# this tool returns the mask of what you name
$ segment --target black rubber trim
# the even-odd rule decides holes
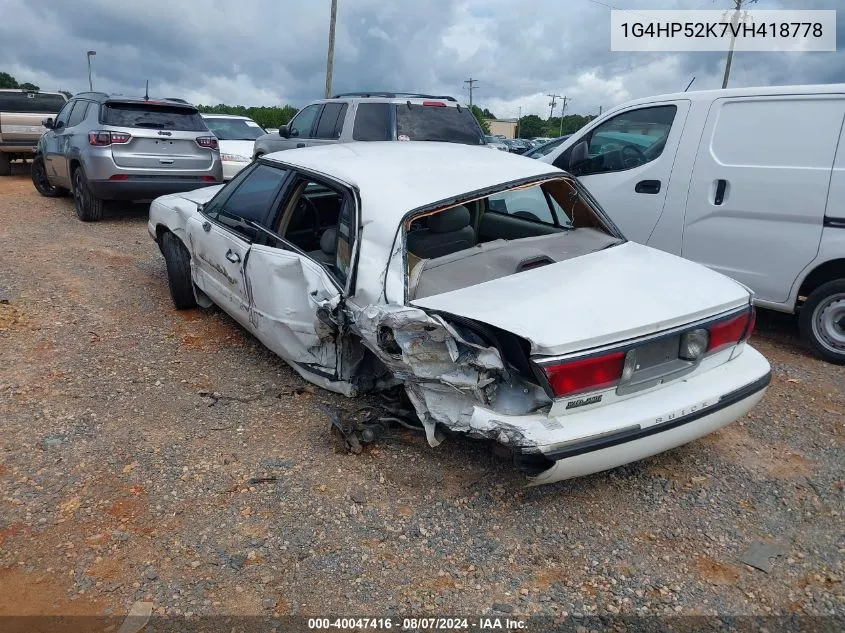
[[[564,447],[553,452],[543,453],[546,458],[552,461],[556,461],[608,448],[664,432],[690,423],[737,403],[766,388],[771,381],[771,370],[765,376],[747,385],[721,397],[719,402],[705,409],[700,410],[667,423],[657,424],[643,429],[621,432],[614,435],[605,436],[574,445]]]
[[[824,215],[823,226],[827,227],[838,228],[845,228],[845,218],[837,218],[826,216]]]

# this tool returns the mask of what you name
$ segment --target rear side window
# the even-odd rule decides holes
[[[485,144],[483,134],[473,114],[466,108],[412,104],[400,104],[396,106],[397,138],[401,140],[422,141],[438,141],[477,145]]]
[[[61,95],[57,94],[49,94],[33,92],[4,92],[0,91],[0,112],[19,113],[32,113],[57,114],[64,106],[66,102],[65,98]]]
[[[84,119],[88,108],[89,102],[85,101],[77,101],[75,104],[67,122],[67,127],[72,127],[81,123]]]
[[[146,103],[107,103],[102,107],[101,122],[106,125],[121,127],[159,129],[199,132],[208,130],[197,109],[166,105],[157,105]]]
[[[384,141],[391,140],[390,119],[390,103],[360,103],[357,108],[353,130],[353,140],[362,141]]]
[[[336,139],[340,138],[347,109],[347,103],[327,103],[324,107],[317,128],[315,136],[322,139]]]

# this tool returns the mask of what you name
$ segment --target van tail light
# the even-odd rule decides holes
[[[217,137],[212,136],[204,136],[196,138],[196,143],[201,147],[209,149],[215,150],[219,149],[219,145]]]
[[[132,138],[130,134],[124,133],[105,131],[92,131],[88,133],[88,139],[89,145],[96,146],[108,146],[114,144],[127,144]]]
[[[424,106],[439,107],[446,107],[446,104],[442,102],[436,101],[424,101],[422,105]]]
[[[625,363],[625,353],[620,351],[598,356],[573,360],[545,366],[543,368],[555,397],[562,397],[612,387],[620,381]]]
[[[719,321],[709,326],[710,338],[707,350],[708,353],[716,352],[727,347],[735,345],[746,340],[750,337],[756,323],[756,309],[752,306],[742,314]]]

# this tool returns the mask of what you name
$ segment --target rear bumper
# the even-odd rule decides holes
[[[184,192],[218,184],[220,182],[206,182],[199,180],[172,178],[134,178],[128,180],[90,180],[89,185],[91,190],[96,197],[106,200],[135,201],[150,201],[162,195]]]
[[[537,485],[596,473],[649,457],[692,441],[725,426],[744,415],[760,401],[771,379],[771,369],[767,359],[746,343],[741,354],[729,361],[651,392],[588,410],[556,416],[532,415],[506,418],[512,427],[524,429],[526,438],[533,440],[513,449],[515,462],[531,476],[531,483]],[[493,421],[485,416],[487,425]]]

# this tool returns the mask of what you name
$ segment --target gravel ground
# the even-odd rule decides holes
[[[0,286],[0,390],[0,614],[123,614],[136,600],[152,601],[157,614],[593,614],[845,614],[843,575],[843,424],[845,420],[845,370],[812,358],[795,337],[793,318],[763,313],[753,342],[774,365],[774,381],[762,404],[742,420],[698,442],[636,464],[578,480],[528,490],[521,476],[480,444],[458,438],[432,450],[414,432],[401,430],[355,457],[334,452],[328,421],[319,404],[353,409],[355,402],[312,388],[225,315],[216,310],[176,312],[170,303],[162,258],[146,232],[145,208],[123,208],[94,225],[78,222],[69,199],[45,200],[36,194],[22,165],[13,177],[0,179]],[[746,553],[770,545],[769,572],[744,564]]]

